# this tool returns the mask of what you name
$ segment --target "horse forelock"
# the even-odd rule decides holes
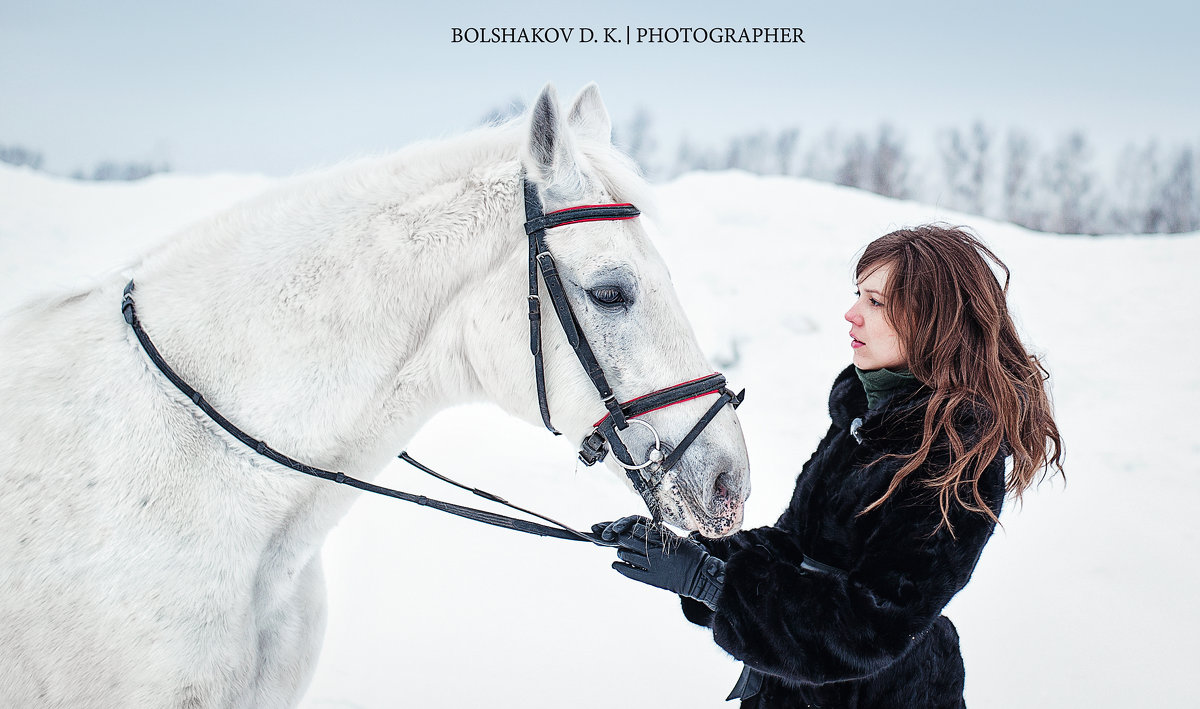
[[[633,204],[646,215],[654,216],[657,211],[650,187],[642,176],[635,162],[614,146],[583,143],[579,148],[605,192],[617,202]]]

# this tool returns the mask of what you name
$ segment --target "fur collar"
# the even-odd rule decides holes
[[[861,426],[857,430],[857,436],[862,442],[876,448],[892,451],[899,445],[919,443],[923,427],[925,407],[931,394],[931,389],[915,378],[884,394],[878,406],[868,411],[866,393],[852,365],[848,365],[835,379],[829,399],[830,418],[840,428],[850,427],[855,418],[862,418]]]

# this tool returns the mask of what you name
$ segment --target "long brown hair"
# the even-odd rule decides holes
[[[964,227],[931,224],[894,231],[868,244],[858,262],[855,273],[859,282],[881,264],[890,267],[884,294],[885,316],[897,334],[911,374],[932,389],[924,420],[922,442],[916,453],[894,456],[906,460],[883,495],[862,512],[881,506],[928,457],[936,442],[948,446],[950,465],[923,483],[937,492],[943,522],[953,535],[949,512],[953,503],[999,521],[979,491],[979,477],[1004,445],[1013,462],[1004,489],[1018,499],[1041,470],[1043,478],[1053,465],[1062,474],[1063,446],[1045,387],[1049,374],[1038,357],[1025,351],[1006,306],[1010,270],[989,248]],[[966,413],[975,417],[980,435],[964,441],[951,422]],[[1002,286],[986,261],[990,260],[1005,274]]]

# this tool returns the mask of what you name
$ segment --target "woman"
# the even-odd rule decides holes
[[[730,698],[742,698],[742,707],[963,707],[964,670],[955,626],[939,612],[965,586],[998,519],[1005,492],[1019,497],[1041,470],[1061,466],[1062,445],[1044,386],[1047,370],[1022,346],[1006,307],[1008,269],[988,248],[963,229],[931,225],[891,232],[868,245],[856,266],[857,299],[847,314],[854,362],[835,378],[829,401],[831,427],[800,474],[789,506],[774,526],[748,530],[723,539],[681,538],[636,516],[593,527],[607,540],[621,543],[614,568],[628,577],[681,594],[686,618],[712,628],[714,640],[746,666]],[[992,273],[987,258],[1005,271],[1003,288]]]

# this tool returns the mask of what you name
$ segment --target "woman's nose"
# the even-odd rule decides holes
[[[845,313],[844,318],[853,325],[860,326],[862,325],[862,320],[853,307]]]

